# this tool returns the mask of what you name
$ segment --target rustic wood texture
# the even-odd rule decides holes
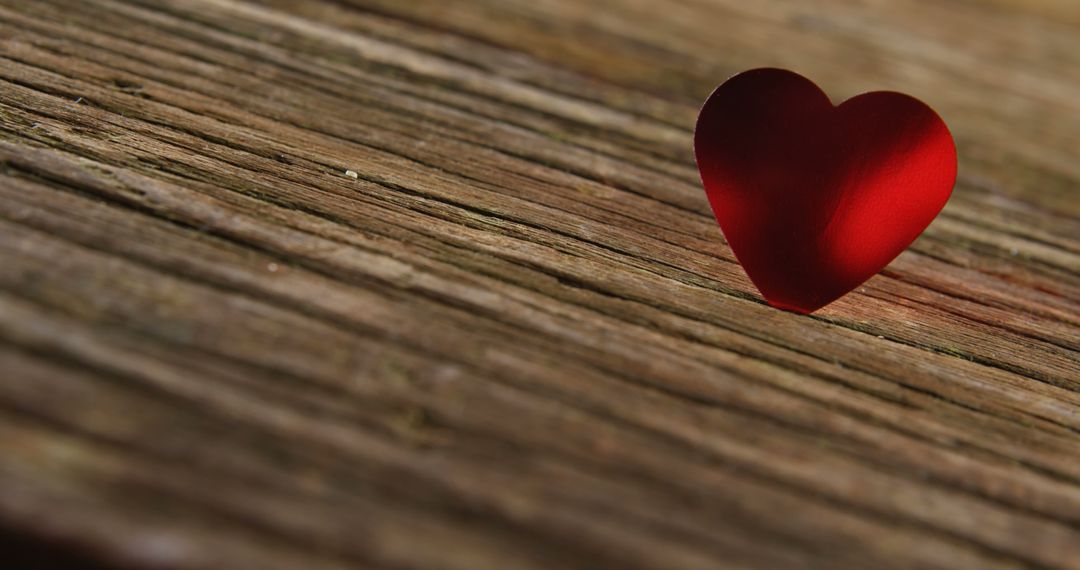
[[[742,2],[734,0],[477,0],[0,0],[0,545],[17,561],[74,567],[551,569],[556,568],[1080,568],[1080,4],[1073,1]],[[718,82],[738,70],[771,65],[792,68],[815,80],[837,101],[871,89],[903,90],[933,105],[953,129],[960,153],[960,178],[952,200],[922,238],[866,286],[810,317],[765,306],[727,249],[699,185],[690,142],[697,106]]]

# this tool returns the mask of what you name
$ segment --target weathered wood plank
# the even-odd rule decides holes
[[[85,564],[167,567],[680,568],[753,567],[1080,567],[1080,169],[1073,156],[1080,145],[1080,19],[1070,3],[819,5],[682,0],[664,5],[626,0],[595,6],[557,0],[523,2],[138,0],[0,0],[0,367],[0,530],[27,557],[54,546]],[[939,108],[958,138],[961,179],[946,211],[911,249],[859,290],[809,318],[771,309],[758,299],[711,219],[688,148],[696,106],[719,79],[758,64],[791,66],[819,81],[837,100],[868,89],[905,89]]]

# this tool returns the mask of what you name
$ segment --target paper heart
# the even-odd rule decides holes
[[[955,145],[946,125],[930,107],[916,99],[897,92],[873,92],[856,96],[834,107],[826,94],[811,81],[791,71],[767,68],[741,72],[718,87],[703,105],[695,129],[695,157],[712,210],[737,259],[770,305],[807,314],[841,297],[881,270],[920,235],[946,204],[955,182],[957,167]]]

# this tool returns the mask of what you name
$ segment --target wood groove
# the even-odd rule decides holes
[[[605,295],[610,295],[609,291],[601,290],[593,290],[597,293]],[[800,352],[800,354],[808,356],[816,356],[811,353],[805,352]],[[109,199],[108,194],[100,194],[104,198]],[[247,247],[251,247],[251,244],[243,243],[241,244]],[[230,239],[228,235],[222,235],[222,238]],[[743,353],[742,354],[753,357],[753,354]],[[152,211],[143,211],[146,213],[152,213]],[[196,229],[207,230],[204,228],[194,228]],[[774,344],[779,348],[781,344]],[[905,386],[905,388],[912,388],[912,386]],[[759,339],[768,342],[768,339]],[[954,402],[956,404],[962,405],[963,404]],[[543,270],[543,268],[538,268],[539,270]]]

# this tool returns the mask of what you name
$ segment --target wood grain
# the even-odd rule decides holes
[[[1080,568],[1080,42],[1080,10],[1074,2],[810,2],[487,0],[464,2],[365,0],[0,0],[0,545],[27,567],[164,568]],[[714,86],[735,71],[772,64],[811,76],[837,101],[863,91],[896,88],[929,102],[947,120],[958,142],[961,179],[945,212],[907,252],[857,291],[810,317],[774,310],[761,301],[723,241],[698,182],[690,145],[696,108]]]

